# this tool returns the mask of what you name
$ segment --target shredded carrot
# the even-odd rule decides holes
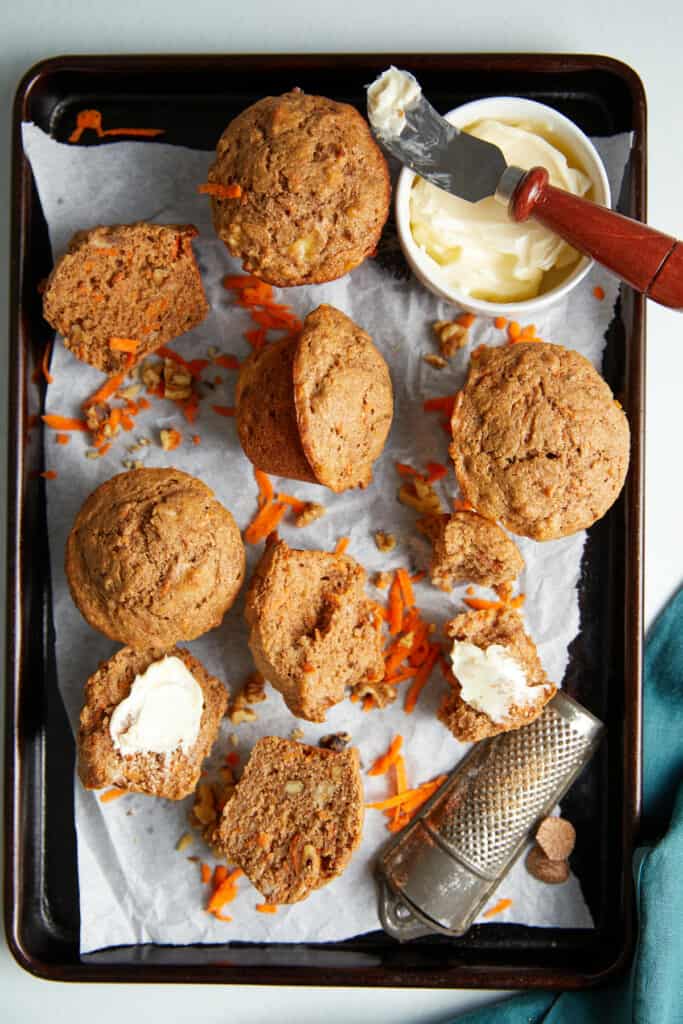
[[[418,672],[406,695],[404,706],[404,711],[409,714],[413,712],[420,695],[428,681],[435,663],[440,653],[440,649],[438,645],[432,645],[425,661],[420,667]]]
[[[412,679],[416,674],[418,670],[417,668],[409,668],[391,675],[386,674],[383,681],[390,685],[397,685],[409,679]]]
[[[296,515],[300,515],[305,510],[307,503],[291,495],[283,493],[278,493],[277,497],[277,501],[288,505],[292,507]]]
[[[40,368],[43,376],[47,384],[51,384],[55,378],[49,373],[49,366],[53,343],[49,342],[46,346],[41,361]]]
[[[212,913],[215,919],[227,923],[232,922],[233,918],[229,915],[225,915],[219,910],[213,910]]]
[[[423,404],[424,411],[430,412],[434,411],[439,412],[443,412],[448,418],[452,417],[455,400],[455,396],[443,396],[427,399]]]
[[[448,471],[447,467],[440,463],[434,462],[427,462],[427,475],[426,479],[428,483],[433,483],[443,478],[447,475]]]
[[[220,885],[227,877],[228,873],[227,868],[223,865],[217,865],[214,869],[213,875],[213,879],[212,883],[214,888]]]
[[[232,751],[227,754],[225,761],[231,766],[234,767],[239,765],[240,759],[239,755],[236,751]]]
[[[415,602],[413,589],[409,574],[406,569],[400,568],[396,570],[396,576],[399,585],[404,608],[406,610],[412,608]]]
[[[220,354],[214,358],[214,362],[218,365],[229,370],[235,370],[239,369],[240,363],[236,356],[230,354],[226,355]]]
[[[58,475],[57,471],[52,470],[48,470],[40,473],[39,475],[43,478],[47,480],[52,480],[57,479]]]
[[[141,410],[145,410],[151,408],[151,403],[144,397],[140,397],[137,401],[138,408]]]
[[[237,894],[236,881],[244,874],[240,868],[235,868],[219,883],[212,893],[206,908],[208,912],[213,913],[220,911],[225,904],[233,901]]]
[[[455,511],[474,511],[473,506],[467,500],[460,498],[455,498],[453,501],[453,506]]]
[[[350,539],[347,535],[339,538],[335,547],[334,552],[335,554],[340,555],[345,553],[350,543]]]
[[[101,794],[99,798],[100,802],[105,803],[111,802],[127,794],[126,791],[119,788],[112,788]]]
[[[482,916],[487,919],[491,918],[507,909],[511,906],[513,901],[508,898],[500,898],[497,903],[486,911]]]
[[[81,110],[77,116],[76,127],[68,138],[69,142],[75,143],[79,141],[81,136],[86,129],[91,129],[95,131],[98,137],[127,135],[145,137],[153,137],[164,133],[164,129],[131,128],[103,129],[101,112],[97,109]]]
[[[137,339],[117,337],[111,337],[109,341],[109,348],[113,351],[128,353],[136,353],[140,343]]]
[[[455,322],[459,325],[467,328],[471,327],[474,322],[476,318],[474,314],[470,313],[463,313],[456,317]]]
[[[254,474],[259,493],[258,496],[258,506],[262,507],[272,502],[274,494],[273,485],[268,475],[255,467]]]
[[[264,903],[260,904],[257,904],[255,908],[258,912],[262,913],[266,913],[273,914],[277,912],[279,906],[271,904]]]
[[[251,275],[228,275],[223,280],[223,287],[227,290],[234,290],[239,292],[245,288],[253,287],[257,287],[264,284],[258,277]],[[266,287],[271,288],[267,284]],[[272,296],[272,288],[270,293]]]
[[[249,525],[245,531],[244,538],[247,543],[255,544],[266,538],[278,525],[286,512],[287,506],[283,503],[274,502],[263,506]]]
[[[199,435],[195,434],[191,436],[191,440],[192,444],[196,446],[200,444],[201,442],[201,438]]]
[[[423,797],[425,792],[430,793],[435,791],[446,779],[447,775],[441,775],[435,779],[424,783],[413,789],[408,789],[401,793],[377,802],[372,802],[365,805],[367,808],[385,811],[406,804],[412,804],[415,800]]]
[[[104,403],[119,389],[125,379],[125,373],[121,372],[109,377],[107,381],[83,403],[83,408],[86,409],[97,404]]]
[[[262,328],[258,330],[249,330],[244,332],[244,336],[249,343],[256,350],[258,350],[264,346],[266,341],[266,330]]]
[[[520,337],[521,333],[521,328],[518,322],[512,320],[508,325],[507,331],[509,340],[514,341]]]
[[[270,844],[271,838],[269,834],[265,832],[258,832],[256,839],[257,845],[262,849],[267,849]]]
[[[181,432],[175,429],[170,429],[161,433],[164,434],[165,440],[163,444],[164,450],[169,451],[175,450],[182,444],[182,436]],[[123,421],[124,429],[131,429],[125,426],[127,425]],[[125,419],[123,416],[122,421]],[[131,427],[133,425],[131,421]]]
[[[98,456],[101,457],[109,451],[111,447],[111,443],[106,443],[99,446],[98,451]]]
[[[375,704],[374,699],[371,694],[367,694],[363,697],[362,704],[362,712],[368,712],[373,709]]]
[[[193,393],[190,398],[183,402],[176,403],[181,407],[184,417],[191,425],[196,421],[199,411],[199,399],[197,394]]]
[[[411,576],[411,582],[415,583],[419,582],[424,578],[426,574],[424,570],[416,573]]]
[[[523,327],[520,333],[520,340],[531,340],[535,339],[536,335],[536,328],[534,324],[530,324]]]
[[[594,287],[593,292],[594,297],[600,301],[602,301],[605,297],[605,290],[600,286],[598,285]]]
[[[198,185],[198,193],[205,194],[220,198],[239,198],[242,194],[242,190],[239,184],[224,185],[216,183],[206,183]]]
[[[212,405],[211,407],[216,414],[226,418],[230,418],[235,416],[236,411],[235,407],[226,406],[222,405]]]
[[[69,434],[57,433],[55,436],[55,442],[61,445],[65,445],[69,443],[71,438]]]
[[[211,881],[211,870],[208,864],[204,863],[201,863],[200,868],[201,875],[201,879],[202,883],[207,884]]]
[[[524,604],[525,598],[525,594],[521,594],[509,600],[491,600],[473,597],[464,597],[464,603],[474,610],[482,610],[501,609],[505,607],[518,608]]]
[[[396,761],[400,753],[403,743],[403,737],[398,733],[392,740],[386,752],[378,757],[368,771],[368,776],[378,776],[386,773]]]
[[[389,625],[389,633],[394,636],[401,631],[403,620],[403,603],[400,584],[396,574],[390,587],[388,599]]]
[[[407,464],[396,462],[396,467],[397,471],[400,475],[407,476],[421,477],[422,475],[415,469],[411,466]]]
[[[63,431],[79,431],[86,432],[88,429],[84,420],[52,414],[46,414],[41,417],[43,422],[52,429]]]
[[[505,328],[508,322],[506,318],[502,316],[497,316],[494,321],[494,325],[497,329],[501,329]]]

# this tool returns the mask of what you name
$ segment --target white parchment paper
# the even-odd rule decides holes
[[[189,854],[213,862],[198,838],[181,854],[173,847],[187,826],[191,799],[178,803],[131,795],[105,805],[75,780],[82,952],[119,944],[249,941],[292,942],[338,940],[379,928],[372,860],[388,835],[382,813],[367,811],[363,842],[343,877],[302,903],[265,916],[254,911],[261,897],[244,879],[231,910],[233,923],[220,923],[202,909],[207,894]],[[371,260],[338,282],[283,291],[279,296],[302,318],[323,301],[338,307],[369,331],[390,365],[396,401],[394,426],[370,488],[335,496],[321,487],[281,480],[276,487],[326,505],[327,516],[302,531],[285,521],[280,534],[293,546],[331,549],[340,535],[350,536],[349,552],[372,572],[404,565],[422,569],[428,562],[428,544],[414,529],[415,513],[396,501],[396,459],[423,469],[429,459],[448,463],[446,436],[436,416],[422,411],[424,398],[453,392],[461,386],[472,346],[502,343],[505,334],[481,318],[471,328],[469,345],[443,371],[429,367],[421,357],[434,349],[430,323],[454,312],[413,281],[400,280]],[[224,274],[240,270],[213,233],[208,199],[197,194],[197,184],[205,180],[212,153],[159,144],[127,142],[84,148],[57,143],[30,123],[22,133],[57,258],[75,231],[102,224],[145,220],[196,224],[201,234],[194,242],[212,311],[202,325],[172,344],[185,358],[205,357],[210,346],[245,357],[250,350],[241,333],[253,325],[220,284]],[[64,541],[83,500],[96,486],[122,469],[123,459],[142,458],[147,466],[176,466],[206,481],[244,529],[257,508],[253,469],[240,450],[234,423],[211,412],[211,404],[233,405],[235,373],[216,367],[224,382],[202,403],[199,420],[191,429],[172,402],[157,401],[138,418],[135,432],[119,437],[105,458],[85,459],[86,438],[75,434],[67,446],[56,445],[52,431],[46,437],[46,467],[59,473],[47,486],[58,682],[72,726],[76,730],[85,679],[117,647],[86,624],[70,600],[63,570]],[[237,731],[242,762],[257,738],[270,733],[285,736],[300,725],[306,742],[316,743],[322,734],[345,729],[351,733],[366,769],[397,731],[403,733],[408,777],[413,785],[451,769],[466,751],[434,717],[445,685],[437,669],[411,717],[402,712],[402,693],[394,706],[367,714],[347,700],[330,711],[326,725],[296,722],[274,690],[257,709],[258,721],[235,729],[226,721],[216,751],[222,757],[229,748],[228,734]],[[524,616],[550,678],[560,684],[567,664],[567,647],[579,629],[577,585],[585,534],[551,542],[518,541],[527,565],[519,586],[526,595]],[[572,295],[535,322],[541,337],[579,350],[600,367],[604,333],[611,318],[618,284],[598,267]],[[531,879],[520,860],[495,895],[512,898],[512,905],[494,920],[567,927],[592,927],[577,879],[552,888]],[[236,689],[251,668],[241,596],[219,628],[189,645],[208,670]],[[103,376],[76,359],[57,341],[45,411],[77,416],[82,400],[100,384]],[[424,582],[417,586],[417,599],[427,618],[440,624],[462,609],[462,588],[446,595]],[[631,140],[623,135],[595,140],[608,169],[613,196],[618,192]],[[167,454],[158,445],[159,428],[174,426],[183,433],[183,446]],[[399,544],[388,556],[378,552],[372,536],[378,528],[398,534]],[[366,799],[388,796],[388,780],[366,777]],[[439,486],[446,506],[457,489],[452,472]],[[154,443],[131,457],[125,448],[142,435]],[[262,550],[248,546],[248,574]],[[604,302],[592,296],[598,282],[606,292]],[[191,445],[192,433],[201,435],[201,446]]]

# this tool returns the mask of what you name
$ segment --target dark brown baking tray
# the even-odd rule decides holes
[[[162,142],[211,149],[228,119],[257,98],[297,86],[362,106],[364,85],[391,61],[416,73],[433,102],[441,111],[484,95],[513,94],[537,99],[558,108],[593,136],[630,130],[634,139],[618,209],[644,220],[646,104],[642,84],[630,67],[605,57],[552,55],[387,55],[277,56],[59,57],[32,67],[19,85],[14,109],[9,407],[10,411],[5,899],[7,939],[18,962],[34,974],[56,980],[453,987],[581,987],[596,983],[625,966],[634,942],[630,860],[640,801],[640,720],[642,609],[644,326],[642,300],[625,287],[608,335],[603,371],[628,412],[632,433],[631,467],[624,494],[607,516],[589,532],[580,583],[581,631],[573,644],[564,687],[607,723],[607,740],[563,803],[579,834],[573,864],[596,922],[594,932],[495,924],[474,927],[462,939],[426,938],[401,946],[381,932],[334,944],[183,946],[135,945],[79,956],[79,917],[72,787],[74,744],[56,684],[44,481],[36,477],[43,466],[43,439],[38,426],[29,431],[30,417],[40,412],[43,385],[31,378],[50,334],[41,317],[37,285],[51,267],[48,237],[33,181],[21,149],[20,122],[28,119],[64,142],[73,128],[78,110],[101,109],[105,126],[164,127]],[[116,144],[89,132],[82,144]]]

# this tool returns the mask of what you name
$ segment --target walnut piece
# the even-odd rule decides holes
[[[446,360],[443,357],[433,353],[429,353],[423,357],[424,362],[436,369],[443,369],[448,365]]]
[[[400,501],[416,510],[423,516],[437,515],[443,512],[440,500],[432,485],[418,477],[416,477],[405,483],[399,488],[398,495]]]
[[[337,752],[341,752],[347,747],[351,740],[351,736],[348,732],[342,731],[342,732],[324,735],[318,742],[318,746],[324,749],[328,749]]]
[[[374,586],[379,589],[382,590],[386,589],[391,583],[391,574],[387,572],[382,571],[375,574],[373,581]]]
[[[378,550],[384,553],[390,552],[395,548],[397,541],[395,535],[382,531],[376,531],[374,535],[375,542]]]
[[[443,357],[449,358],[453,356],[456,352],[467,344],[469,335],[469,328],[452,321],[437,321],[431,326],[439,342],[440,349]]]
[[[294,525],[299,528],[306,527],[326,514],[325,506],[314,502],[306,502],[304,509],[294,518]]]

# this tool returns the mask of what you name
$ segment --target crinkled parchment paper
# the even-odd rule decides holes
[[[367,811],[363,843],[343,877],[300,904],[263,916],[254,910],[261,897],[244,879],[231,910],[233,923],[220,923],[202,909],[207,893],[188,854],[211,860],[198,839],[181,854],[173,846],[186,830],[190,800],[174,803],[132,794],[106,805],[75,781],[82,952],[119,944],[247,941],[316,942],[342,939],[378,928],[372,859],[388,835],[380,812]],[[371,259],[344,279],[325,285],[290,289],[278,295],[302,317],[322,302],[333,303],[369,331],[390,365],[397,410],[388,444],[369,489],[337,495],[315,485],[276,481],[286,491],[326,504],[327,516],[302,531],[285,521],[280,532],[290,545],[331,549],[342,534],[350,536],[350,551],[371,573],[401,565],[425,567],[428,544],[414,529],[415,513],[397,502],[396,459],[423,468],[429,459],[447,463],[447,438],[436,415],[423,413],[423,399],[460,388],[472,346],[502,343],[503,333],[481,318],[471,329],[469,346],[440,371],[425,364],[421,356],[434,349],[430,323],[454,313],[411,279],[406,282]],[[236,308],[220,282],[224,274],[240,270],[213,233],[208,199],[197,194],[197,184],[205,180],[212,153],[159,144],[125,142],[84,148],[56,143],[34,125],[24,125],[24,145],[34,173],[55,256],[60,256],[73,232],[96,225],[138,220],[194,223],[200,230],[195,246],[212,311],[204,323],[173,345],[185,357],[203,357],[210,345],[243,358],[249,349],[241,334],[250,325],[246,311]],[[256,488],[251,467],[239,448],[234,422],[212,413],[210,404],[233,404],[235,373],[216,368],[223,381],[202,405],[198,423],[190,430],[174,404],[157,400],[138,418],[135,433],[121,436],[103,459],[85,459],[86,438],[75,434],[67,446],[58,446],[49,430],[46,439],[46,467],[59,473],[47,486],[58,680],[71,723],[75,730],[85,679],[117,647],[87,625],[71,602],[62,568],[66,535],[82,502],[96,486],[122,469],[122,459],[143,458],[146,466],[175,466],[207,481],[244,529],[255,511]],[[366,713],[347,700],[330,711],[326,724],[298,723],[271,688],[255,722],[236,729],[243,761],[257,738],[268,733],[286,736],[300,724],[307,742],[316,743],[323,733],[348,729],[367,768],[396,732],[403,733],[409,780],[415,784],[452,768],[466,751],[434,717],[445,683],[436,670],[412,717],[402,713],[402,697],[388,710]],[[526,595],[524,617],[550,677],[561,684],[567,661],[567,646],[578,631],[577,583],[585,534],[551,542],[518,541],[527,565],[519,587]],[[598,267],[566,301],[536,321],[541,337],[578,349],[598,366],[616,295],[617,283]],[[513,904],[495,920],[570,927],[593,925],[576,879],[554,888],[532,880],[519,861],[497,892]],[[210,671],[236,689],[251,668],[241,596],[218,629],[189,645]],[[101,375],[77,360],[58,342],[51,362],[54,379],[47,393],[47,412],[77,416],[81,401],[101,382]],[[427,618],[440,624],[462,609],[462,588],[446,595],[423,582],[417,586],[417,599]],[[616,196],[629,150],[628,136],[597,140]],[[183,445],[171,454],[158,447],[158,429],[172,426],[184,432]],[[372,538],[376,528],[397,533],[400,543],[389,555],[379,553]],[[382,799],[389,783],[382,777],[366,779],[366,799]],[[131,457],[124,447],[141,435],[154,439],[152,445]],[[439,486],[445,505],[456,491],[452,472]],[[224,756],[233,727],[226,721],[216,749]],[[260,554],[261,545],[248,548],[249,572]],[[602,303],[592,295],[596,282],[606,290]],[[191,445],[190,434],[201,435],[201,446]]]

